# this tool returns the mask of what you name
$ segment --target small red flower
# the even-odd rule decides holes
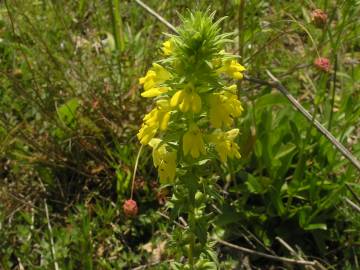
[[[316,27],[321,28],[322,28],[326,25],[328,16],[327,15],[325,12],[320,9],[314,9],[311,15],[312,19],[312,21]]]
[[[97,109],[99,105],[99,100],[98,99],[94,99],[92,103],[92,107],[93,109]]]
[[[127,217],[135,217],[138,213],[138,207],[136,201],[129,199],[124,202],[123,207],[124,212]]]
[[[317,58],[316,58],[314,62],[314,66],[320,70],[326,72],[330,72],[330,69],[331,67],[329,59],[324,57],[319,57]]]

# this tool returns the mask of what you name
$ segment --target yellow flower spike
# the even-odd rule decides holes
[[[171,99],[170,103],[171,107],[175,107],[179,105],[179,109],[183,112],[187,112],[191,109],[194,113],[199,113],[201,110],[202,103],[201,98],[198,94],[192,91],[186,90],[180,90],[175,93]]]
[[[161,100],[157,100],[156,103],[157,108],[158,108],[162,110],[170,110],[170,106],[169,101],[168,99],[159,99]]]
[[[163,45],[162,50],[164,55],[167,56],[171,55],[173,51],[173,44],[170,39],[166,41],[161,45]]]
[[[238,85],[234,84],[230,86],[225,88],[226,90],[234,94],[236,94],[237,90],[237,86]]]
[[[193,123],[194,124],[191,124],[188,131],[184,134],[183,139],[183,149],[184,155],[188,155],[190,153],[193,158],[198,158],[201,154],[199,153],[206,154],[206,152],[202,134],[200,130],[197,125]]]
[[[143,120],[144,122],[142,126],[137,135],[138,139],[140,140],[141,144],[148,144],[149,142],[155,135],[158,130],[159,129],[163,131],[167,129],[170,118],[171,113],[170,112],[171,108],[167,99],[161,99],[156,102],[157,107],[144,116]]]
[[[169,89],[169,87],[166,87],[158,86],[171,78],[171,74],[163,67],[159,64],[153,63],[153,67],[147,72],[145,76],[139,79],[139,83],[142,84],[145,91],[140,95],[147,98],[155,97],[167,92]]]
[[[144,85],[144,89],[146,90],[153,87],[155,84],[154,80],[156,76],[156,72],[152,71],[154,70],[149,70],[143,78],[142,76],[139,80],[139,83]]]
[[[233,129],[231,130],[226,132],[226,135],[228,139],[233,140],[237,137],[239,133],[239,129]]]
[[[174,179],[176,174],[176,163],[177,155],[176,151],[168,151],[167,147],[168,146],[159,139],[155,138],[149,142],[149,144],[153,149],[152,155],[153,157],[154,166],[158,168],[158,172],[160,179],[161,183],[166,183],[173,182]]]
[[[150,141],[155,135],[157,131],[157,127],[153,126],[150,126],[146,124],[143,124],[137,135],[138,138],[141,144],[145,145],[149,143]]]
[[[187,112],[189,110],[191,103],[191,94],[190,94],[185,90],[184,90],[182,102],[180,103],[179,108],[182,112]]]
[[[202,103],[201,100],[200,96],[196,93],[192,93],[191,106],[192,111],[195,113],[199,113],[201,110]]]
[[[224,96],[217,94],[211,94],[209,98],[209,103],[210,107],[209,114],[209,120],[213,127],[216,128],[220,128],[223,126],[221,125],[230,126],[233,122],[233,120],[230,113],[229,112],[227,106],[226,99]]]
[[[224,91],[220,93],[210,95],[208,99],[210,109],[209,110],[209,120],[214,128],[221,128],[223,125],[227,127],[231,126],[233,122],[233,118],[240,116],[243,110],[241,103],[238,99],[236,94],[231,93],[230,91],[233,91],[233,86],[224,89],[229,90],[228,92]]]
[[[224,132],[218,129],[217,129],[210,135],[209,136],[209,141],[215,145],[215,149],[217,152],[221,161],[224,163],[227,162],[227,158],[240,158],[241,156],[239,152],[239,147],[234,141],[234,140],[237,136],[239,134],[239,130],[237,129],[233,129],[227,132]]]
[[[171,77],[171,73],[166,70],[165,68],[160,65],[156,63],[153,63],[153,65],[152,69],[156,74],[156,82],[161,83],[166,81],[170,79]]]
[[[240,64],[235,60],[226,60],[223,66],[217,70],[220,73],[224,73],[231,77],[235,79],[242,79],[243,77],[243,76],[242,72],[246,70],[245,67]]]
[[[180,90],[176,92],[172,97],[170,101],[170,103],[171,107],[175,107],[182,103],[182,102],[184,98],[184,92],[186,91],[182,90]]]
[[[152,122],[156,122],[157,115],[158,111],[157,109],[154,109],[149,112],[149,113],[144,116],[143,121],[147,123]]]
[[[226,98],[226,103],[228,104],[227,111],[234,117],[239,117],[243,111],[243,108],[241,103],[238,99],[237,95],[229,93],[225,93],[224,95]]]
[[[168,92],[169,88],[167,87],[153,87],[141,93],[142,98],[143,97],[150,98],[155,97],[164,93]]]
[[[162,115],[160,124],[159,126],[161,131],[162,130],[163,131],[167,129],[168,124],[170,117],[170,112],[166,112]]]
[[[158,110],[158,114],[157,118],[159,122],[159,126],[160,130],[164,131],[167,128],[170,117],[170,105],[168,100],[166,99],[161,99],[163,100],[159,100],[156,102]]]

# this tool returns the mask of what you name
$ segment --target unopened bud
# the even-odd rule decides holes
[[[316,27],[321,28],[322,28],[326,25],[327,21],[327,14],[323,11],[320,9],[316,9],[311,13],[312,21]]]
[[[327,72],[329,72],[331,67],[329,59],[324,57],[319,57],[315,59],[314,63],[315,67],[322,71]]]
[[[129,199],[124,202],[123,207],[124,212],[127,217],[135,217],[138,213],[138,207],[136,201]]]

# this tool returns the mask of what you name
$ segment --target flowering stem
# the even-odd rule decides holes
[[[328,126],[328,130],[331,131],[333,116],[334,111],[335,97],[336,88],[337,72],[337,58],[336,53],[334,57],[335,59],[333,81],[332,89],[331,100],[330,114],[329,119]]]
[[[143,146],[142,144],[138,152],[136,159],[133,173],[132,182],[131,193],[131,197],[129,198],[133,199],[133,195],[135,182],[136,173],[138,165],[139,160]]]
[[[238,11],[238,44],[239,54],[242,58],[243,56],[244,52],[243,48],[244,50],[244,22],[245,4],[245,0],[241,0]]]
[[[196,236],[194,233],[195,229],[195,215],[194,210],[195,210],[194,206],[195,196],[192,192],[189,192],[189,197],[190,195],[189,202],[190,204],[188,213],[189,229],[190,234],[189,251],[188,257],[190,268],[190,269],[194,269],[194,252]]]

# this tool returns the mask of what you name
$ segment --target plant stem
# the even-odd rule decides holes
[[[113,34],[115,41],[115,42],[117,57],[116,57],[119,70],[119,71],[121,75],[121,67],[120,54],[125,50],[124,35],[123,37],[122,21],[120,15],[120,11],[119,0],[109,0],[110,11],[112,24]]]
[[[194,252],[196,236],[194,233],[195,225],[195,214],[194,212],[195,208],[194,204],[195,200],[195,195],[191,192],[189,192],[189,197],[190,195],[189,202],[190,204],[188,213],[189,231],[191,235],[190,237],[189,250],[188,258],[190,267],[190,269],[194,269]]]
[[[110,0],[111,15],[112,23],[113,33],[115,40],[116,48],[118,52],[122,52],[123,51],[125,46],[124,41],[124,39],[122,30],[122,21],[120,15],[120,11],[119,0]]]
[[[238,44],[239,54],[242,58],[243,57],[244,51],[243,52],[244,44],[244,22],[245,4],[245,0],[241,0],[240,5],[239,3],[238,18]]]
[[[333,81],[331,97],[331,101],[330,112],[328,126],[328,130],[331,131],[333,118],[334,109],[335,99],[336,86],[337,74],[337,56],[335,53],[334,58],[334,70]]]
[[[195,237],[193,233],[192,233],[190,242],[189,251],[189,261],[190,269],[194,269],[194,256],[193,252],[194,254],[195,241]]]

